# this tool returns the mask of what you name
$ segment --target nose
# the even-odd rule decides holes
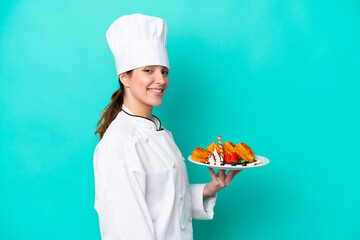
[[[162,74],[162,70],[158,71],[156,71],[155,80],[155,82],[161,85],[165,85],[166,81],[164,75]]]

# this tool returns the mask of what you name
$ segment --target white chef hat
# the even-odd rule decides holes
[[[126,15],[119,18],[110,26],[106,33],[106,37],[110,48],[115,58],[116,69],[118,74],[143,66],[154,65],[160,65],[169,68],[169,63],[166,46],[167,38],[167,26],[164,20],[160,18],[138,14],[132,14],[130,15]]]

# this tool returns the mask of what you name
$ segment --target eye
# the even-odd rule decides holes
[[[169,73],[169,71],[163,71],[162,74],[164,74],[168,75]]]
[[[142,71],[150,73],[151,72],[153,71],[150,69],[145,69]]]

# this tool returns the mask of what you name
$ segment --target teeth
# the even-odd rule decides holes
[[[164,90],[161,89],[149,89],[150,92],[160,93]]]

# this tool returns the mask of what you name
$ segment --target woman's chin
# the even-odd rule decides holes
[[[153,106],[160,106],[161,105],[163,101],[162,97],[159,97],[155,99],[152,99],[151,104]]]
[[[160,106],[162,103],[162,101],[157,101],[151,105],[155,106]]]

